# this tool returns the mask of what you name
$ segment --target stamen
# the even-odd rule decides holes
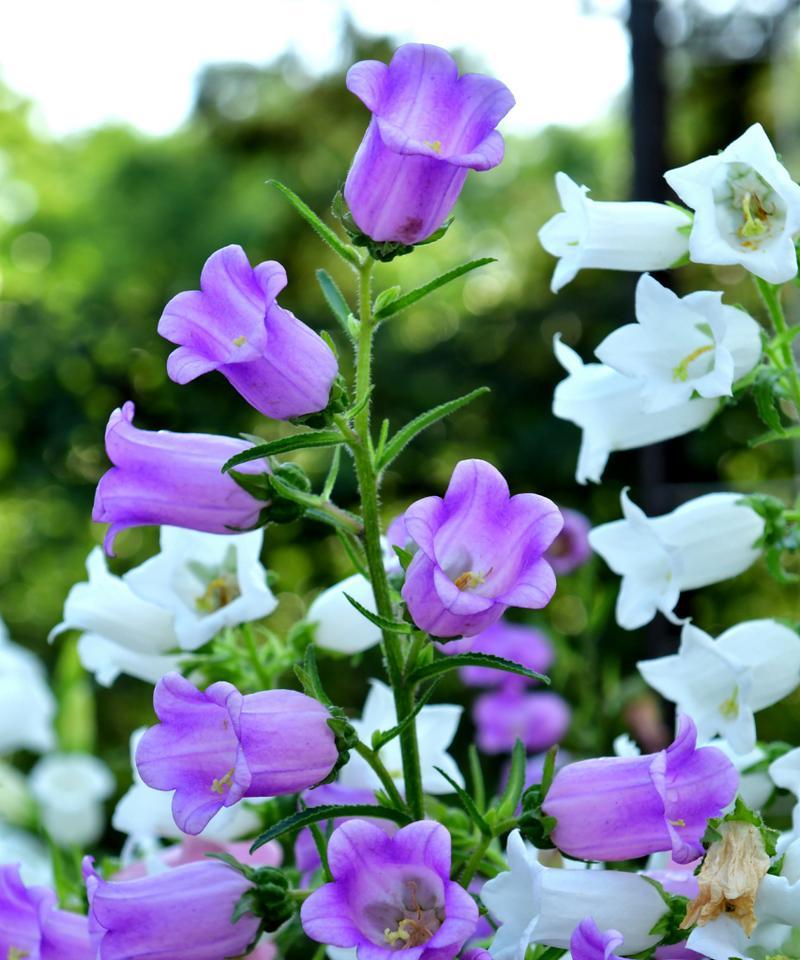
[[[684,819],[667,820],[667,822],[671,825],[675,827],[685,827],[686,823]]]
[[[220,778],[216,778],[212,781],[211,790],[214,793],[221,795],[223,794],[225,790],[231,788],[234,768],[232,768]]]
[[[394,931],[387,927],[384,932],[384,936],[387,942],[393,946],[397,944],[398,940],[406,942],[410,940],[411,934],[405,929],[405,925],[413,922],[405,918],[398,923],[398,929]]]
[[[30,957],[30,953],[19,948],[12,947],[8,948],[7,956],[7,960],[23,960],[26,958]]]
[[[697,348],[681,360],[679,364],[672,370],[673,381],[685,382],[688,378],[688,368],[690,364],[704,354],[714,350],[714,344],[708,344]]]
[[[430,141],[427,140],[422,142],[436,153],[440,155],[442,145],[440,140],[436,140]]]
[[[196,601],[196,606],[200,611],[211,613],[228,605],[240,595],[238,584],[235,578],[225,573],[209,581],[205,591]]]
[[[240,347],[246,344],[247,340],[243,334],[234,338],[232,342],[236,347]]]
[[[760,236],[766,231],[769,216],[756,193],[746,192],[743,197],[742,202],[743,223],[738,232],[740,237],[747,239]],[[756,210],[750,209],[753,204]]]
[[[735,719],[739,715],[738,686],[731,695],[731,696],[721,703],[718,709],[724,718],[731,720]]]

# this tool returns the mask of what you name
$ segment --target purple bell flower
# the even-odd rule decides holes
[[[738,784],[738,774],[733,764],[721,751],[713,747],[696,748],[696,726],[688,716],[682,716],[675,741],[665,750],[650,755],[593,759],[570,764],[557,773],[542,805],[544,813],[558,820],[550,838],[562,852],[577,859],[611,861],[637,858],[654,852],[671,850],[675,863],[686,863],[703,854],[702,838],[709,818],[717,817],[734,797]]]
[[[106,431],[105,441],[107,454],[113,465],[101,478],[97,487],[92,516],[94,521],[111,523],[104,540],[105,551],[113,556],[113,541],[121,530],[134,526],[169,525],[213,533],[229,533],[253,527],[265,505],[249,494],[229,475],[221,473],[221,467],[232,456],[251,447],[251,443],[231,438],[202,434],[141,430],[133,426],[134,406],[130,400],[111,414]],[[265,461],[255,461],[236,468],[245,473],[260,473],[269,469]]]
[[[615,952],[623,943],[623,936],[619,931],[612,929],[601,932],[593,918],[589,917],[580,922],[571,936],[569,950],[573,960],[623,960]]]
[[[462,960],[492,960],[491,954],[485,948],[476,947],[468,950],[462,954]]]
[[[302,906],[301,919],[304,930],[311,939],[335,947],[356,948],[361,960],[389,960],[400,952],[409,960],[452,960],[477,927],[478,913],[474,900],[462,887],[450,879],[451,843],[449,832],[441,825],[429,820],[413,822],[390,837],[374,824],[361,820],[350,820],[333,832],[328,847],[328,860],[334,880],[315,890]]]
[[[562,527],[562,518],[556,506],[548,499],[531,493],[510,496],[507,482],[496,468],[484,461],[475,459],[457,463],[444,498],[433,496],[414,502],[405,513],[406,529],[419,548],[407,570],[402,595],[417,626],[437,637],[474,636],[495,623],[510,606],[538,609],[548,604],[557,584],[552,570],[543,555]]]
[[[8,864],[0,867],[0,958],[14,960],[29,957],[34,960],[94,960],[95,952],[90,941],[87,917],[56,909],[57,898],[53,890],[38,886],[26,887],[21,879],[19,865]]]
[[[323,780],[332,770],[339,757],[333,732],[328,725],[330,714],[318,701],[292,690],[271,690],[243,696],[232,684],[220,680],[202,692],[180,674],[170,673],[161,679],[154,690],[154,709],[161,722],[144,733],[136,752],[136,766],[145,783],[158,790],[175,790],[172,805],[174,821],[185,834],[198,835],[221,808],[231,806],[244,797],[268,797],[299,792]]]
[[[479,653],[491,654],[516,663],[538,673],[545,673],[553,662],[554,651],[549,639],[543,632],[533,627],[510,623],[501,619],[477,635],[441,645],[444,654]],[[461,668],[459,674],[465,685],[490,687],[515,685],[524,688],[534,681],[489,667],[472,666]]]
[[[559,576],[569,574],[587,562],[592,553],[588,538],[591,527],[590,521],[580,512],[569,509],[561,509],[564,524],[562,529],[547,552],[546,556],[554,571]]]
[[[517,739],[521,740],[528,751],[544,751],[560,741],[564,736],[569,726],[571,715],[570,707],[558,694],[550,692],[539,692],[527,693],[515,685],[482,695],[476,700],[473,709],[473,719],[477,728],[477,744],[480,750],[489,754],[511,752]]]
[[[234,924],[231,919],[237,903],[252,885],[236,870],[217,860],[195,862],[138,879],[119,882],[106,882],[93,870],[91,858],[85,858],[84,873],[90,906],[89,921],[91,934],[98,956],[105,960],[197,960],[216,960],[243,955],[257,933],[261,920],[247,912]]]
[[[393,241],[411,245],[426,239],[442,225],[458,198],[469,169],[484,171],[499,165],[504,155],[503,137],[494,129],[515,103],[512,93],[498,80],[478,74],[458,75],[458,66],[447,51],[432,45],[405,44],[396,51],[389,65],[374,60],[362,61],[350,67],[346,80],[348,90],[357,96],[372,113],[370,124],[355,157],[344,187],[344,196],[357,226],[374,241]]]
[[[201,290],[178,293],[166,306],[158,325],[159,335],[180,346],[169,356],[167,368],[170,379],[182,385],[207,372],[218,370],[252,407],[271,418],[284,420],[324,410],[328,403],[330,390],[337,373],[337,362],[331,350],[322,338],[288,311],[278,305],[276,299],[287,283],[286,270],[277,261],[266,261],[253,268],[241,246],[230,245],[212,254],[201,272]]]

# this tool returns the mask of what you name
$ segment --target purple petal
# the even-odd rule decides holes
[[[337,947],[353,947],[363,942],[363,936],[354,924],[350,916],[350,908],[343,888],[338,883],[328,883],[318,888],[303,902],[301,910],[301,919],[304,932],[313,940]]]

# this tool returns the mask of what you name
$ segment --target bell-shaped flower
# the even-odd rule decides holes
[[[699,740],[704,741],[719,733],[740,753],[748,753],[756,748],[756,729],[754,713],[774,704],[793,691],[800,683],[800,637],[791,629],[773,620],[757,620],[742,623],[726,631],[716,640],[690,623],[684,625],[678,654],[640,662],[636,665],[646,682],[696,722]]]
[[[42,663],[33,653],[9,640],[4,623],[0,619],[0,755],[9,754],[22,748],[42,753],[52,748],[55,742],[53,723],[56,711],[56,702],[48,684]]]
[[[528,946],[535,943],[567,949],[576,926],[587,917],[592,917],[601,929],[617,929],[624,939],[625,955],[637,954],[654,946],[660,938],[650,932],[668,909],[657,888],[643,877],[630,872],[545,867],[538,859],[537,851],[523,840],[516,829],[509,835],[506,853],[509,869],[486,883],[481,892],[482,901],[500,926],[490,949],[493,960],[524,960]]]
[[[624,518],[594,527],[589,536],[591,546],[622,579],[616,606],[616,620],[621,627],[632,630],[647,624],[659,611],[674,623],[681,623],[673,612],[682,591],[700,588],[738,575],[750,567],[761,553],[754,545],[763,532],[763,520],[734,493],[712,493],[690,500],[666,515],[650,518],[628,498],[627,490],[622,490],[621,501]]]
[[[774,785],[793,794],[796,800],[792,815],[792,830],[779,841],[778,848],[780,853],[784,852],[788,844],[800,838],[800,747],[789,751],[771,763],[768,771],[770,779]],[[800,845],[796,848],[800,854]]]
[[[587,917],[578,924],[570,939],[569,952],[572,960],[619,960],[618,949],[623,945],[624,939],[620,932],[612,929],[603,931],[599,929],[593,918]]]
[[[448,655],[467,653],[482,653],[496,656],[519,664],[537,673],[545,673],[552,664],[555,654],[549,638],[540,630],[532,626],[513,623],[502,619],[475,636],[440,644],[441,651]],[[460,679],[468,686],[503,687],[515,686],[523,688],[531,684],[526,678],[485,666],[469,666],[459,669]]]
[[[260,920],[249,911],[234,922],[232,918],[239,901],[253,886],[240,872],[217,860],[190,863],[149,876],[126,881],[110,882],[101,879],[87,858],[84,868],[89,904],[89,925],[97,955],[105,960],[175,960],[219,960],[223,957],[237,957],[244,954],[258,932]]]
[[[328,845],[328,859],[333,881],[318,888],[304,902],[300,911],[303,930],[312,940],[340,948],[356,947],[361,960],[389,960],[402,951],[412,960],[453,960],[477,927],[478,911],[472,896],[451,878],[451,839],[446,827],[431,820],[416,821],[390,836],[373,824],[362,820],[350,820],[335,830]]]
[[[433,496],[417,501],[404,514],[408,532],[419,548],[408,568],[402,594],[416,625],[437,637],[473,636],[495,623],[510,606],[538,609],[549,603],[555,589],[555,576],[544,555],[563,525],[561,515],[551,500],[534,494],[520,494],[510,497],[508,485],[498,470],[485,461],[474,459],[457,463],[444,498]]]
[[[416,718],[423,789],[428,793],[436,795],[452,793],[452,787],[435,768],[439,767],[460,785],[464,785],[463,777],[454,760],[446,751],[455,736],[463,710],[461,706],[445,704],[423,706]],[[379,680],[371,679],[361,718],[350,721],[362,742],[369,744],[375,732],[391,730],[398,722],[392,690]],[[338,774],[342,786],[353,789],[362,788],[374,791],[382,787],[374,771],[358,753],[351,752],[349,761]],[[379,756],[402,793],[404,787],[402,774],[403,768],[399,739],[395,738],[381,748]]]
[[[237,535],[223,535],[165,526],[160,531],[160,552],[124,576],[125,583],[138,597],[167,611],[174,617],[174,630],[182,650],[196,650],[223,629],[263,618],[274,611],[278,603],[268,586],[266,572],[260,561],[263,538],[263,529]]]
[[[114,539],[120,531],[129,527],[149,525],[171,525],[214,533],[227,533],[255,526],[264,505],[245,490],[230,476],[220,471],[227,459],[253,446],[249,442],[213,435],[141,430],[133,426],[134,404],[127,402],[111,414],[106,431],[106,452],[113,465],[102,477],[97,487],[92,517],[95,521],[111,523],[104,542],[107,553],[111,553]],[[242,464],[237,470],[244,473],[259,473],[269,469],[263,460]]]
[[[564,525],[545,556],[557,576],[566,575],[583,566],[590,558],[592,554],[588,541],[588,535],[591,525],[587,517],[578,511],[569,509],[561,508]]]
[[[488,754],[509,753],[513,750],[516,740],[520,739],[528,751],[536,752],[543,751],[560,742],[566,733],[571,719],[571,711],[566,701],[554,691],[526,692],[515,685],[502,687],[499,691],[484,694],[475,701],[473,708],[473,718],[477,731],[476,742],[479,749]]]
[[[719,400],[693,398],[667,410],[647,413],[642,410],[643,379],[625,375],[603,364],[593,363],[585,364],[577,353],[556,336],[554,340],[554,350],[557,360],[569,375],[555,387],[553,399],[553,415],[581,427],[582,435],[575,480],[582,485],[589,481],[599,484],[611,451],[635,449],[686,434],[705,425],[719,409]]]
[[[231,684],[220,680],[202,692],[179,674],[167,674],[155,687],[154,706],[160,723],[146,731],[136,750],[136,764],[144,782],[157,790],[175,790],[172,806],[175,822],[185,833],[197,835],[220,809],[231,806],[244,797],[264,797],[295,793],[322,781],[331,772],[339,756],[327,709],[318,701],[292,690],[270,690],[244,696]]]
[[[188,836],[176,825],[172,812],[172,798],[170,793],[150,787],[142,779],[135,764],[135,756],[138,745],[147,728],[142,727],[133,732],[130,739],[131,766],[133,783],[119,801],[114,811],[111,822],[115,830],[127,836],[125,854],[147,852],[160,849],[160,840],[185,840]],[[208,841],[225,843],[256,834],[262,822],[256,810],[254,801],[221,808],[198,836]]]
[[[362,61],[350,67],[346,80],[347,87],[372,113],[371,121],[348,174],[343,193],[357,227],[374,241],[392,241],[410,245],[426,239],[444,223],[457,199],[469,170],[486,171],[498,165],[504,157],[504,142],[496,126],[514,105],[513,95],[499,80],[478,74],[459,75],[457,64],[446,50],[431,45],[406,44],[397,49],[389,65],[374,60]]]
[[[595,352],[600,361],[625,375],[642,379],[642,408],[645,413],[655,413],[686,404],[694,394],[710,399],[732,395],[733,383],[752,370],[760,359],[761,343],[759,327],[755,320],[741,309],[722,304],[722,293],[707,291],[695,292],[681,298],[648,274],[639,279],[636,290],[636,323],[624,325],[605,338]]]
[[[774,786],[767,771],[763,767],[763,762],[767,757],[765,750],[759,746],[746,753],[738,753],[726,739],[719,737],[714,737],[704,745],[712,746],[721,751],[730,759],[739,774],[740,780],[739,784],[738,795],[749,808],[755,810],[761,810],[766,804],[773,792]]]
[[[800,229],[800,189],[780,161],[762,126],[756,123],[721,152],[667,172],[665,178],[670,186],[695,213],[689,241],[689,255],[694,262],[712,264],[739,264],[752,273],[771,283],[781,284],[798,274],[794,240]]]
[[[380,628],[361,614],[348,600],[347,596],[351,597],[371,612],[377,613],[372,586],[368,579],[357,572],[323,591],[312,601],[305,619],[315,625],[314,642],[320,648],[348,655],[352,655],[363,652],[378,644],[382,638]]]
[[[38,886],[26,887],[21,878],[18,865],[0,865],[0,956],[7,960],[68,960],[94,960],[96,953],[90,941],[87,916],[56,909],[57,897],[53,890]]]
[[[109,571],[102,549],[95,546],[87,558],[88,581],[72,586],[65,603],[62,622],[51,631],[49,640],[68,630],[84,631],[78,642],[78,652],[82,665],[93,674],[101,685],[110,686],[123,673],[154,684],[166,673],[176,669],[180,658],[169,653],[178,646],[172,613],[137,596],[123,580]]]
[[[594,268],[639,272],[665,270],[679,262],[688,252],[687,234],[691,221],[687,214],[665,204],[650,202],[598,202],[588,198],[589,187],[577,185],[566,173],[557,172],[556,185],[563,210],[552,217],[539,231],[539,240],[546,251],[559,258],[551,282],[551,290],[556,293],[573,279],[581,269]]]
[[[280,263],[268,260],[252,268],[244,251],[239,245],[230,245],[211,254],[201,273],[201,289],[179,293],[166,305],[158,326],[159,335],[180,346],[169,357],[167,367],[170,378],[177,383],[185,384],[210,371],[219,371],[251,406],[268,417],[283,420],[320,411],[327,406],[332,385],[337,373],[337,362],[330,348],[320,336],[277,303],[277,297],[287,284],[286,271]]]
[[[735,795],[739,777],[733,765],[724,754],[712,747],[696,748],[696,729],[691,718],[680,717],[678,733],[672,745],[658,753],[635,757],[611,757],[574,762],[558,771],[542,805],[545,815],[557,818],[551,834],[552,843],[569,856],[587,860],[612,861],[636,858],[658,851],[671,850],[675,862],[685,863],[704,854],[702,842],[708,819],[719,816]]]
[[[84,847],[95,843],[101,836],[105,827],[104,801],[114,792],[115,782],[110,769],[98,757],[80,753],[53,753],[39,760],[31,772],[29,782],[31,792],[37,803],[43,826],[52,840],[58,845]]]

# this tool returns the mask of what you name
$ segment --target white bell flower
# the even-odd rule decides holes
[[[636,290],[636,323],[624,325],[605,338],[595,352],[601,362],[628,376],[642,378],[642,411],[653,413],[684,404],[695,394],[710,399],[732,395],[733,383],[751,371],[758,362],[761,352],[761,338],[757,322],[741,309],[723,304],[721,292],[700,291],[681,298],[647,274],[639,279]]]
[[[460,786],[464,786],[464,779],[453,758],[446,752],[454,737],[463,711],[460,705],[436,704],[422,707],[416,718],[423,788],[428,794],[439,795],[453,793],[452,786],[433,768],[440,767]],[[379,680],[371,679],[369,692],[365,701],[361,719],[350,721],[360,739],[369,746],[376,731],[388,731],[398,723],[392,690]],[[380,780],[364,759],[352,751],[349,760],[339,773],[339,783],[351,788],[382,789]],[[402,760],[399,737],[395,737],[379,751],[379,757],[402,793],[404,789]]]
[[[42,753],[51,749],[55,743],[53,724],[56,708],[55,699],[48,685],[42,662],[30,651],[10,641],[4,623],[0,619],[0,756],[24,749]]]
[[[659,611],[673,623],[681,623],[673,612],[682,591],[703,587],[738,575],[751,566],[761,553],[753,545],[763,532],[763,521],[753,510],[742,504],[740,495],[733,493],[712,493],[688,501],[666,515],[650,518],[630,500],[626,488],[620,496],[624,518],[593,528],[589,535],[590,545],[622,579],[616,606],[616,620],[621,627],[632,630],[647,624]]]
[[[749,808],[760,811],[766,804],[773,792],[773,783],[767,771],[763,770],[753,772],[752,768],[764,761],[767,755],[765,751],[759,746],[746,753],[737,753],[726,739],[719,737],[714,737],[706,743],[698,742],[702,746],[712,746],[724,753],[733,764],[740,776],[738,794]],[[735,805],[735,798],[729,806],[729,810],[733,809]]]
[[[592,916],[601,930],[616,929],[624,936],[623,952],[627,955],[639,953],[655,945],[660,938],[649,933],[667,909],[659,891],[643,877],[630,872],[552,868],[541,865],[535,848],[523,841],[519,831],[515,830],[509,835],[506,854],[510,870],[486,882],[481,891],[481,899],[500,926],[489,951],[495,960],[524,960],[528,946],[535,943],[568,949],[574,928],[586,917]]]
[[[695,262],[713,264],[739,264],[752,273],[771,283],[780,284],[791,279],[798,273],[794,239],[800,229],[800,189],[780,162],[761,124],[755,124],[721,152],[667,172],[664,178],[682,200],[695,211],[689,242],[690,257]]]
[[[551,282],[551,290],[556,293],[574,278],[581,268],[596,268],[641,272],[669,269],[688,253],[688,229],[692,222],[687,214],[668,205],[650,202],[596,202],[587,196],[588,188],[577,184],[565,173],[559,171],[556,175],[556,186],[564,211],[553,216],[539,231],[539,240],[546,251],[559,258]]]
[[[773,620],[763,619],[744,622],[724,632],[716,640],[689,622],[683,626],[678,654],[638,662],[637,667],[647,683],[695,721],[699,740],[706,740],[717,734],[724,736],[737,753],[746,754],[756,748],[755,713],[777,703],[800,685],[800,637],[791,629]]]
[[[31,772],[29,782],[31,792],[37,803],[44,828],[55,843],[61,846],[84,847],[98,841],[105,827],[104,801],[114,792],[114,779],[108,767],[95,756],[78,753],[52,753],[39,760]]]
[[[794,795],[797,801],[793,809],[791,831],[781,837],[778,846],[779,853],[783,853],[787,846],[800,838],[800,748],[795,748],[772,762],[768,771],[772,782],[777,786],[788,791]]]
[[[195,650],[210,640],[221,630],[265,617],[275,609],[277,602],[267,584],[266,572],[260,561],[263,538],[263,529],[236,535],[223,535],[165,526],[161,528],[159,553],[125,575],[123,580],[137,596],[167,611],[174,616],[174,628],[180,648],[184,650]]]
[[[316,625],[314,640],[317,647],[350,655],[366,651],[381,641],[381,630],[357,610],[347,599],[346,593],[371,612],[377,613],[371,583],[363,575],[356,573],[320,593],[312,602],[305,619]]]
[[[694,398],[664,411],[645,413],[642,408],[643,380],[624,375],[603,364],[593,363],[584,364],[579,355],[556,336],[554,343],[555,356],[569,375],[554,388],[553,411],[555,416],[574,423],[583,430],[576,472],[577,483],[589,482],[599,483],[611,451],[635,449],[685,434],[706,424],[719,408],[719,401],[700,398]]]
[[[130,757],[133,781],[132,785],[119,801],[114,811],[111,822],[115,830],[126,835],[129,839],[128,845],[147,850],[156,847],[159,840],[184,840],[187,836],[176,826],[172,812],[172,791],[157,790],[148,786],[142,781],[135,763],[135,755],[138,744],[147,728],[141,727],[134,731],[130,739]],[[261,821],[249,801],[221,809],[199,836],[211,840],[226,842],[253,835],[260,827]]]
[[[178,646],[171,613],[138,597],[123,580],[109,572],[102,548],[94,547],[87,559],[88,581],[77,584],[70,590],[64,608],[63,621],[51,631],[50,640],[66,630],[80,630],[84,632],[78,643],[78,652],[82,665],[94,674],[100,685],[109,686],[123,673],[154,684],[166,673],[178,668],[178,658],[167,653]]]

